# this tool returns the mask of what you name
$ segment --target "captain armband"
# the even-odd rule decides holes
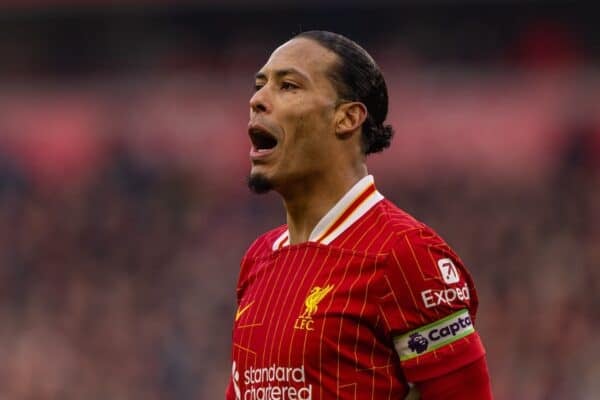
[[[403,335],[394,338],[394,345],[401,361],[406,361],[425,354],[455,342],[475,332],[473,324],[467,309],[463,309],[437,321],[411,331]]]

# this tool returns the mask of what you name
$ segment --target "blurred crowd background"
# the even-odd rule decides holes
[[[397,132],[391,149],[369,160],[381,193],[437,230],[459,253],[475,278],[481,301],[477,327],[486,344],[495,395],[498,400],[597,399],[600,395],[600,106],[600,32],[594,12],[578,3],[451,1],[304,2],[303,6],[266,0],[203,3],[130,0],[119,3],[105,1],[2,1],[0,14],[0,399],[112,399],[221,399],[230,371],[230,338],[239,260],[248,245],[262,232],[284,222],[284,212],[276,195],[251,196],[244,185],[249,165],[246,127],[253,77],[275,46],[302,30],[318,28],[345,33],[368,49],[384,70],[390,93],[390,120]]]

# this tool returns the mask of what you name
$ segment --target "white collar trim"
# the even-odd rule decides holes
[[[374,179],[372,175],[368,175],[360,180],[328,211],[316,225],[310,235],[308,241],[324,244],[328,244],[338,237],[380,201],[384,198],[375,188],[374,183]],[[272,249],[275,250],[289,245],[289,231],[285,230],[273,243]]]

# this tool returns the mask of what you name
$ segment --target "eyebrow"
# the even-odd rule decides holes
[[[281,78],[286,76],[287,75],[296,75],[300,76],[303,80],[309,81],[309,78],[305,74],[294,68],[288,68],[284,69],[281,69],[273,71],[276,78]],[[261,72],[257,72],[255,76],[255,79],[267,79],[267,75],[265,73]]]

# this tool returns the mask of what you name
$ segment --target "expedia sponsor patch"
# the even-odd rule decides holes
[[[453,287],[440,290],[436,290],[428,289],[421,292],[421,297],[426,308],[430,308],[442,305],[448,305],[457,300],[462,301],[470,300],[470,292],[467,283],[463,285],[465,286],[453,288]]]
[[[475,331],[467,309],[463,309],[440,320],[407,333],[394,339],[395,348],[400,357],[401,361],[407,360],[429,352],[456,341],[474,332]]]

